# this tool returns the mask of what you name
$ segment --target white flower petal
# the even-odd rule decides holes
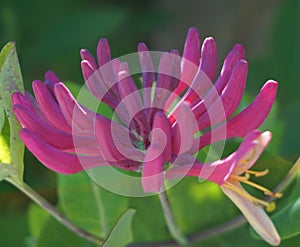
[[[223,191],[232,201],[240,210],[245,216],[249,223],[254,229],[265,241],[274,246],[278,246],[280,243],[280,237],[273,223],[269,217],[266,213],[263,208],[257,206],[253,203],[237,193],[221,185]],[[244,190],[239,183],[234,183],[238,188]]]

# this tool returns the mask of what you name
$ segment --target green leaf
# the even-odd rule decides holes
[[[296,181],[292,188],[292,190],[288,197],[283,200],[282,204],[284,203],[281,210],[275,213],[271,218],[275,225],[282,239],[290,238],[296,235],[300,234],[300,173],[298,169]],[[255,233],[252,228],[251,231],[252,235],[256,238],[261,238]],[[298,166],[299,166],[298,162],[300,162],[300,160],[297,161]],[[281,200],[278,202],[281,202],[282,198]]]
[[[42,231],[43,228],[47,221],[50,216],[45,210],[38,205],[34,203],[32,203],[29,207],[27,213],[29,229],[32,236],[35,240],[36,242],[36,240]]]
[[[200,231],[216,225],[232,218],[238,214],[238,210],[237,209],[222,192],[218,185],[207,181],[203,182],[199,182],[198,178],[192,177],[185,178],[177,185],[168,191],[169,199],[176,221],[180,229],[187,234],[190,233]]]
[[[46,221],[41,228],[39,236],[36,242],[36,243],[35,247],[51,247],[55,246],[72,247],[96,247],[96,245],[89,242],[81,237],[80,237],[60,223],[55,219],[53,217],[49,217]],[[64,213],[63,210],[62,213]]]
[[[5,116],[3,106],[1,100],[0,101],[0,134],[1,134],[5,121]]]
[[[58,191],[61,205],[69,218],[77,225],[96,235],[104,237],[111,228],[122,213],[127,209],[128,203],[128,198],[112,193],[101,188],[92,181],[85,172],[72,175],[58,175]]]
[[[11,163],[16,171],[16,176],[19,181],[23,181],[23,172],[24,168],[23,159],[24,149],[24,145],[19,137],[19,132],[21,128],[19,124],[12,111],[12,104],[11,97],[12,93],[17,91],[24,92],[24,89],[22,77],[18,59],[14,43],[10,42],[3,48],[0,54],[0,97],[7,116],[9,121],[10,131],[10,153],[14,155],[11,156]]]
[[[9,130],[9,126],[8,121],[5,121],[4,127],[2,132],[0,136],[0,162],[8,164],[11,164],[11,155],[9,145],[10,135]]]
[[[106,237],[102,246],[104,247],[125,246],[133,240],[132,232],[131,227],[133,215],[134,215],[136,210],[132,209],[128,209],[119,219],[113,228],[110,232]]]
[[[28,234],[27,227],[26,215],[18,210],[12,210],[12,207],[8,208],[8,206],[6,209],[2,208],[1,211],[0,215],[1,221],[0,219],[1,238],[0,243],[1,241],[1,246],[6,246],[12,247],[10,246],[27,247],[24,242],[27,242],[27,238]],[[20,203],[20,201],[17,202]]]
[[[136,213],[133,219],[132,230],[133,230],[134,240],[137,242],[144,242],[157,241],[170,240],[171,238],[166,225],[164,217],[159,200],[157,196],[149,196],[151,197],[130,198],[129,207],[136,209]]]

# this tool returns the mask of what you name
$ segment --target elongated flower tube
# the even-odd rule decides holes
[[[270,244],[276,246],[280,244],[280,238],[272,222],[263,209],[265,207],[267,211],[273,211],[275,208],[275,203],[262,200],[251,195],[243,188],[241,184],[245,184],[250,186],[263,192],[265,195],[278,198],[281,197],[281,193],[273,193],[268,189],[249,180],[252,175],[258,177],[266,175],[269,170],[261,171],[254,171],[250,170],[257,160],[270,140],[271,138],[271,132],[266,132],[262,133],[258,131],[252,131],[247,135],[238,149],[238,150],[226,158],[211,163],[203,164],[196,162],[193,164],[182,164],[176,167],[169,169],[166,174],[167,179],[176,178],[183,176],[194,176],[209,180],[219,185],[223,191],[241,211],[252,226],[261,237]],[[185,162],[188,162],[188,157]]]
[[[59,173],[69,174],[100,166],[112,166],[131,171],[142,172],[141,184],[145,192],[159,192],[163,187],[163,174],[170,164],[180,162],[187,157],[196,159],[193,155],[200,149],[215,142],[236,137],[243,137],[260,126],[267,116],[273,104],[277,89],[277,82],[268,81],[253,102],[241,112],[232,116],[240,103],[245,89],[248,67],[243,47],[236,44],[225,58],[220,74],[217,78],[217,48],[213,38],[205,38],[201,46],[199,32],[192,27],[187,34],[182,57],[177,50],[160,53],[157,67],[152,58],[153,54],[144,43],[138,45],[137,59],[139,59],[142,81],[140,85],[136,84],[130,74],[131,65],[118,59],[112,59],[109,45],[106,39],[100,39],[96,52],[96,60],[89,51],[84,49],[80,51],[82,73],[87,87],[94,98],[112,108],[115,114],[113,120],[101,115],[79,103],[59,78],[52,72],[46,73],[44,82],[36,80],[32,83],[34,95],[17,93],[12,95],[13,111],[23,128],[20,135],[28,149],[48,168]]]

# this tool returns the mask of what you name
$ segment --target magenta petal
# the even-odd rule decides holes
[[[131,116],[135,115],[137,113],[143,109],[142,102],[138,91],[134,81],[130,75],[128,69],[127,63],[121,63],[120,68],[120,70],[118,74],[118,78],[119,82],[118,85],[120,93],[121,99],[122,100]]]
[[[274,81],[270,80],[263,86],[258,95],[252,102],[250,105],[237,115],[230,120],[227,124],[227,128],[228,138],[239,136],[243,137],[245,134],[261,125],[268,115],[271,109],[275,99],[278,85],[278,83]]]
[[[118,133],[114,134],[113,130],[113,126],[119,124],[113,122],[109,119],[103,116],[98,115],[95,120],[95,131],[96,139],[98,144],[98,148],[102,156],[109,162],[114,162],[126,159],[129,159],[130,154],[122,154],[120,149],[118,148],[117,143],[119,139]]]
[[[122,168],[128,170],[136,170],[138,167],[138,163],[130,161],[125,160],[124,162],[113,163],[109,163],[104,159],[100,156],[79,156],[76,154],[68,153],[55,148],[46,142],[37,135],[28,129],[24,129],[20,131],[20,136],[23,141],[28,149],[35,155],[40,162],[50,169],[56,172],[64,174],[71,174],[76,173],[83,170],[105,165],[110,165]]]
[[[23,129],[20,133],[20,136],[23,141],[28,149],[36,156],[38,160],[50,169],[56,172],[66,174],[70,174],[78,172],[83,169],[76,155],[63,152],[53,147],[47,143],[41,138],[37,135],[27,129]]]
[[[192,27],[192,28],[189,29],[186,39],[183,54],[183,58],[184,58],[190,61],[196,65],[199,65],[200,53],[200,37],[197,29]],[[184,63],[182,66],[184,71]]]
[[[114,109],[117,107],[118,103],[111,93],[109,89],[105,83],[103,83],[103,79],[100,74],[99,70],[93,71],[92,66],[88,61],[85,60],[81,62],[82,71],[84,79],[88,88],[95,98],[96,98],[102,101]]]
[[[97,48],[97,55],[98,63],[99,67],[100,67],[107,63],[111,60],[111,53],[109,44],[107,40],[108,39],[100,39]]]
[[[107,40],[108,39],[100,39],[97,49],[97,56],[99,68],[99,71],[103,80],[104,81],[101,83],[105,83],[109,89],[113,91],[118,98],[119,94],[117,85],[114,85],[118,82],[117,81],[112,64],[111,59],[111,53],[109,44]]]
[[[161,154],[161,150],[159,146],[155,145],[151,145],[149,149],[146,152],[145,158],[143,163],[142,178],[142,185],[144,192],[160,192],[163,182],[163,166],[164,162]]]
[[[173,146],[173,153],[177,155],[184,153],[190,150],[191,148],[194,144],[194,134],[196,131],[197,126],[196,125],[196,120],[188,104],[184,102],[184,103],[181,104],[179,108],[175,126],[173,126],[172,130],[173,134],[173,138],[172,142]]]
[[[12,104],[15,105],[21,105],[30,111],[31,111],[35,112],[36,110],[37,109],[33,106],[31,101],[21,93],[20,92],[16,92],[12,94]],[[33,98],[35,102],[36,105],[36,102],[34,98]]]
[[[72,135],[61,130],[55,128],[51,126],[43,119],[40,116],[33,112],[20,105],[14,105],[13,109],[14,113],[19,121],[23,127],[27,128],[34,132],[51,145],[60,149],[72,149],[74,148]]]
[[[118,59],[114,59],[110,61],[114,75],[115,75],[115,78],[119,77],[118,76],[119,70],[121,63],[122,62]],[[118,84],[114,85],[117,86],[117,85]]]
[[[151,144],[147,151],[143,162],[142,179],[142,185],[145,192],[159,192],[162,186],[163,182],[163,164],[166,162],[171,160],[171,156],[172,152],[171,148],[171,127],[169,122],[163,112],[156,112],[154,119],[153,126],[151,138]]]
[[[166,104],[166,102],[170,95],[171,95],[178,85],[180,76],[180,58],[177,51],[175,50],[174,50],[169,53],[163,53],[160,59],[158,70],[157,83],[155,93],[154,95],[153,106],[158,108],[160,109],[164,109]]]
[[[56,83],[54,90],[56,98],[64,116],[66,120],[72,128],[72,132],[81,135],[87,134],[88,135],[94,135],[93,125],[96,113],[80,106],[71,93],[66,87],[63,83]]]
[[[97,64],[93,56],[88,50],[84,49],[83,48],[80,52],[80,53],[82,60],[87,60],[90,64],[91,65],[93,70],[97,70],[98,68]]]
[[[180,81],[178,87],[174,90],[174,94],[172,95],[171,96],[166,104],[166,108],[167,110],[177,96],[181,94],[192,82],[194,77],[197,72],[200,58],[200,37],[198,32],[196,28],[190,28],[187,35],[186,39],[182,58],[181,63],[181,74]]]
[[[212,141],[213,136],[213,142],[217,142],[226,138],[243,137],[252,130],[256,129],[261,125],[268,115],[271,109],[274,102],[278,86],[277,82],[271,80],[266,82],[255,99],[252,102],[252,103],[241,112],[227,122],[211,131],[206,133],[201,136],[196,140],[199,144],[199,149],[203,148],[204,146],[209,145]],[[226,135],[224,135],[224,130],[226,131]],[[194,150],[192,151],[196,152],[199,150]]]
[[[155,115],[153,123],[152,133],[151,140],[151,144],[155,144],[160,145],[161,151],[164,159],[164,163],[171,160],[172,151],[171,132],[171,126],[169,121],[163,112],[159,111]]]
[[[178,167],[168,169],[165,177],[169,179],[177,178],[187,176],[194,176],[209,180],[220,185],[222,185],[234,171],[235,168],[238,164],[241,169],[241,173],[248,169],[253,165],[260,155],[270,140],[270,132],[261,133],[260,131],[254,130],[247,135],[239,147],[236,151],[226,158],[209,163],[202,164],[191,155],[186,155],[183,164],[182,161]],[[177,165],[176,161],[174,165]],[[243,162],[241,163],[241,159]]]
[[[212,82],[206,74],[199,68],[190,87],[187,91],[183,97],[183,101],[184,100],[191,103],[196,100],[199,100],[203,98],[209,88],[213,86],[213,84]]]
[[[148,126],[147,125],[147,124],[143,109],[144,109],[142,101],[138,90],[133,79],[132,78],[129,73],[127,63],[121,63],[120,68],[120,72],[119,70],[118,77],[119,81],[118,86],[120,94],[120,98],[122,103],[126,109],[126,110],[129,114],[129,119],[132,120],[134,119],[139,126],[138,129],[143,129]],[[118,111],[118,114],[121,113],[123,114],[124,110],[120,111],[122,112]],[[148,132],[148,129],[144,131]],[[121,107],[121,105],[118,106]]]
[[[212,126],[222,121],[231,116],[231,114],[235,111],[237,107],[240,103],[245,89],[247,75],[248,69],[248,65],[245,60],[241,60],[236,66],[230,78],[228,83],[222,92],[220,98],[216,99],[214,103],[212,104],[202,116],[198,117],[198,125],[199,131],[207,127]]]
[[[203,42],[201,53],[200,65],[199,66],[202,71],[207,75],[209,79],[213,81],[215,77],[217,71],[218,63],[217,51],[217,47],[215,43],[213,38],[209,37],[210,38],[206,38]]]
[[[105,83],[107,88],[111,91],[112,91],[116,98],[119,98],[120,96],[118,88],[118,80],[113,67],[113,63],[115,67],[116,63],[117,62],[113,62],[109,61],[111,62],[105,64],[99,68],[99,73],[100,73],[103,80],[103,83]]]
[[[245,53],[244,49],[242,45],[236,44],[226,57],[223,64],[220,75],[218,79],[215,84],[215,87],[218,92],[221,92],[228,82],[233,70],[236,66],[239,61],[245,59]]]
[[[48,121],[51,124],[55,127],[64,131],[71,133],[71,127],[66,121],[63,115],[59,106],[56,101],[49,92],[45,86],[41,81],[35,80],[32,84],[36,99],[38,103],[38,105],[41,111],[44,116]]]
[[[155,79],[154,75],[154,71],[152,59],[147,47],[144,43],[140,43],[138,46],[138,54],[141,66],[142,75],[143,83],[143,94],[144,104],[146,108],[151,106],[151,90],[147,90],[147,88],[151,88]]]
[[[207,163],[203,164],[198,161],[195,157],[191,156],[184,162],[191,162],[186,164],[182,164],[179,166],[173,168],[169,168],[166,172],[165,177],[167,179],[181,178],[185,176],[194,176],[203,179],[211,181],[220,185],[223,184],[226,177],[230,171],[231,171],[235,156],[231,155],[224,159],[215,161],[211,163]]]
[[[53,72],[51,71],[47,71],[45,74],[45,79],[54,83],[56,83],[61,82],[61,81],[57,75]]]
[[[13,110],[22,127],[27,128],[34,132],[52,146],[60,149],[67,150],[74,150],[73,138],[77,138],[77,146],[82,148],[91,149],[90,143],[91,144],[94,138],[86,137],[77,137],[63,131],[55,128],[51,126],[43,119],[40,116],[33,112],[20,105],[14,105]]]

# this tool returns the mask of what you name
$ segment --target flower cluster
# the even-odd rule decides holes
[[[234,115],[244,93],[248,68],[244,50],[241,45],[235,45],[225,58],[219,77],[217,77],[217,48],[213,38],[206,38],[201,47],[199,34],[195,28],[191,28],[187,35],[182,57],[177,50],[162,53],[156,74],[151,54],[146,45],[142,43],[138,45],[138,53],[142,76],[141,90],[137,90],[137,85],[131,77],[128,64],[117,59],[112,59],[108,42],[104,39],[100,40],[96,52],[97,61],[88,50],[81,50],[82,64],[82,71],[87,87],[95,98],[111,107],[115,112],[117,120],[113,120],[99,114],[78,103],[68,89],[52,71],[46,73],[44,82],[37,80],[32,82],[35,98],[28,93],[15,93],[12,98],[14,112],[23,128],[20,135],[28,149],[48,168],[59,173],[70,174],[86,169],[106,165],[114,166],[119,168],[142,173],[142,186],[145,192],[160,192],[163,188],[163,180],[187,176],[197,176],[219,184],[226,195],[239,207],[256,231],[270,244],[279,245],[280,239],[275,228],[262,207],[272,208],[273,204],[255,198],[247,193],[239,183],[245,183],[261,190],[268,195],[279,198],[280,194],[273,194],[267,189],[249,181],[250,175],[261,176],[265,172],[254,172],[249,170],[271,138],[270,132],[262,133],[256,130],[266,118],[273,104],[277,89],[277,82],[271,80],[265,83],[258,95],[244,110]],[[203,164],[196,160],[195,155],[199,150],[213,143],[236,137],[245,138],[238,150],[227,158]]]

